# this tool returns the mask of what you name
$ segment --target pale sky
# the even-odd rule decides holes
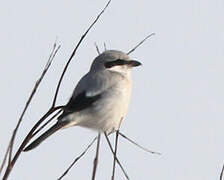
[[[120,137],[119,141],[118,156],[131,180],[144,180],[148,179],[161,180],[208,180],[219,179],[220,172],[224,161],[224,130],[224,86],[223,82],[224,74],[224,27],[223,23],[224,11],[224,2],[220,0],[190,0],[186,1],[172,0],[141,0],[137,1],[123,0],[112,0],[112,3],[95,27],[90,32],[78,51],[66,74],[59,93],[57,104],[62,105],[67,102],[78,80],[87,72],[92,61],[97,55],[94,43],[96,42],[102,51],[104,41],[109,49],[115,49],[127,52],[147,35],[153,32],[157,33],[129,56],[134,59],[141,61],[143,66],[133,70],[133,84],[132,97],[128,113],[121,126],[122,132],[142,145],[152,150],[161,152],[162,156],[148,154]],[[0,69],[1,73],[0,80],[1,84],[0,95],[1,102],[0,151],[0,160],[1,162],[12,132],[16,124],[28,97],[47,60],[56,37],[62,46],[30,106],[21,125],[16,141],[17,147],[32,126],[48,108],[51,102],[59,76],[76,43],[89,25],[105,5],[107,1],[103,0],[61,1],[56,0],[36,1],[21,0],[19,1],[2,1],[0,8],[0,20],[1,24],[0,33]],[[73,127],[58,132],[36,149],[21,155],[8,179],[26,180],[57,179],[74,159],[78,156],[89,143],[96,133],[90,130],[78,127]],[[95,150],[95,145],[76,165],[64,179],[91,179],[92,169]],[[96,179],[99,180],[110,179],[112,170],[112,156],[103,137],[100,149],[100,156]],[[116,172],[116,180],[126,179],[117,165]]]

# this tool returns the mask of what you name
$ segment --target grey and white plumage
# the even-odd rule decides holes
[[[125,115],[127,111],[130,98],[131,90],[131,78],[130,74],[131,68],[137,66],[141,65],[141,63],[137,61],[131,60],[128,55],[120,51],[114,50],[109,50],[104,52],[95,58],[88,73],[80,79],[69,101],[65,106],[62,114],[58,118],[57,123],[30,144],[23,150],[26,151],[31,150],[37,146],[48,137],[58,130],[64,128],[74,126],[80,126],[89,128],[101,132],[111,133],[119,129],[122,119]]]

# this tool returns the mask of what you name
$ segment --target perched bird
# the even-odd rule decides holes
[[[79,126],[88,128],[93,129],[99,132],[105,132],[109,134],[119,129],[122,119],[125,115],[127,111],[130,98],[131,90],[131,68],[141,65],[141,63],[137,61],[130,59],[128,55],[120,51],[114,50],[107,50],[95,58],[88,73],[81,78],[76,87],[68,103],[64,106],[63,113],[58,117],[58,121],[49,129],[40,136],[24,149],[24,151],[29,151],[37,146],[48,137],[60,129],[73,126]]]

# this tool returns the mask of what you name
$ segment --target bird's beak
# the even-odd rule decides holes
[[[128,65],[132,67],[136,67],[142,65],[139,61],[134,60],[130,60],[129,62],[128,60]]]

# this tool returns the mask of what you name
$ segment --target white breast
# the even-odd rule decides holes
[[[122,118],[124,117],[127,112],[131,91],[131,84],[129,76],[127,78],[123,76],[115,74],[111,74],[110,79],[105,80],[110,82],[111,86],[106,89],[102,94],[102,97],[98,101],[94,103],[92,107],[82,111],[74,113],[69,115],[69,118],[71,122],[71,125],[76,125],[96,130],[100,132],[105,132],[109,133],[119,129]],[[106,85],[109,82],[105,82]]]

